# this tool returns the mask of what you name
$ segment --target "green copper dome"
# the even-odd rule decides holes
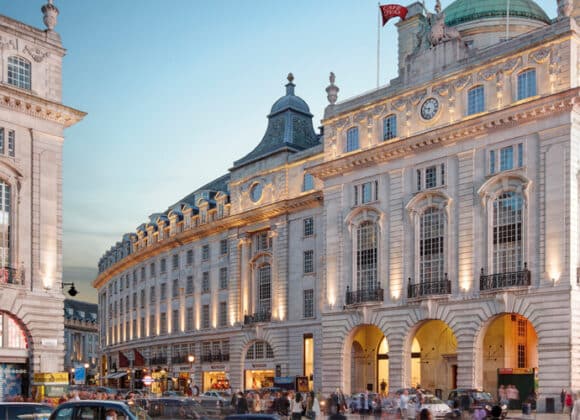
[[[507,5],[509,1],[509,16],[514,17],[531,19],[541,21],[546,23],[550,23],[550,19],[543,10],[533,0],[456,0],[445,9],[445,22],[448,26],[452,26],[463,23],[489,18],[506,17]]]

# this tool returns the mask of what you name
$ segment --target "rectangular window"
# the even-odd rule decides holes
[[[203,272],[202,275],[202,293],[209,293],[210,291],[210,283],[209,272]]]
[[[133,303],[132,308],[134,311],[137,307],[137,294],[135,291],[133,294]]]
[[[8,133],[8,152],[9,156],[14,157],[15,157],[15,131],[11,130],[9,130]]]
[[[495,150],[491,150],[489,153],[489,172],[490,174],[494,174],[495,172]]]
[[[207,261],[209,259],[210,253],[209,244],[205,244],[207,245],[203,245],[202,250],[202,259],[203,261]]]
[[[312,236],[314,233],[314,224],[312,216],[307,218],[303,219],[303,236],[306,237]]]
[[[228,253],[228,240],[226,239],[222,239],[220,242],[220,255],[227,255]]]
[[[191,249],[187,251],[186,256],[186,263],[188,266],[193,264],[193,250]]]
[[[523,143],[519,143],[517,146],[517,150],[518,156],[517,155],[518,163],[518,167],[523,167]]]
[[[527,336],[527,321],[524,319],[518,319],[518,337],[522,338],[526,338]]]
[[[308,289],[303,291],[303,314],[304,318],[310,318],[314,317],[314,293],[313,289]]]
[[[311,174],[305,173],[303,179],[303,187],[302,191],[306,192],[311,190],[314,189],[314,178]]]
[[[143,308],[145,307],[145,291],[143,288],[140,292],[140,307]]]
[[[172,331],[173,333],[177,333],[179,330],[179,310],[173,310],[172,313],[172,321],[171,319],[172,325]]]
[[[137,320],[135,319],[133,319],[132,322],[131,338],[133,339],[137,338]]]
[[[155,263],[153,261],[150,265],[150,277],[153,278],[155,277],[156,273],[155,267]]]
[[[149,318],[149,336],[152,336],[157,335],[156,327],[155,322],[155,317],[154,315],[150,315]]]
[[[202,308],[202,329],[206,329],[210,328],[210,310],[209,305],[203,305]]]
[[[378,181],[370,181],[354,186],[355,205],[364,204],[374,201],[378,200]]]
[[[397,137],[397,120],[396,115],[390,115],[383,120],[383,139],[384,141],[392,139],[396,137]]]
[[[151,286],[150,289],[150,302],[153,303],[156,301],[155,288],[155,286]]]
[[[193,276],[188,276],[186,280],[186,294],[189,295],[193,294],[194,292],[194,283]]]
[[[219,326],[222,327],[226,327],[227,325],[227,302],[220,302],[219,305]]]
[[[146,270],[144,266],[142,267],[141,268],[141,281],[145,281],[146,279]]]
[[[173,255],[172,256],[172,269],[174,270],[178,270],[179,268],[179,254],[175,254]]]
[[[362,203],[368,203],[372,201],[372,184],[369,182],[362,184]]]
[[[5,152],[5,132],[4,128],[0,128],[0,154],[4,154]]]
[[[518,344],[517,348],[518,354],[517,353],[518,359],[518,368],[526,368],[527,366],[527,358],[526,345],[524,344]]]
[[[436,166],[430,166],[432,167],[427,167],[425,170],[425,188],[428,189],[433,188],[437,186]]]
[[[441,185],[445,185],[445,165],[443,162],[441,165]]]
[[[530,69],[522,72],[518,75],[517,100],[525,99],[526,98],[536,96],[537,92],[536,87],[536,74],[535,69]]]
[[[418,169],[416,172],[417,182],[417,191],[421,191],[422,189],[422,174],[421,170]]]
[[[314,272],[314,251],[312,250],[306,250],[308,251],[304,251],[303,258],[303,270],[304,274],[309,274]]]
[[[8,83],[14,86],[25,89],[30,90],[31,88],[31,65],[29,61],[17,56],[13,56],[8,58],[8,69],[7,76]]]
[[[166,264],[166,260],[164,257],[160,262],[160,272],[162,273],[166,273],[167,269]]]
[[[187,309],[186,326],[186,330],[191,331],[194,329],[194,312],[193,307],[188,307]]]
[[[160,297],[162,301],[166,299],[167,297],[167,285],[166,283],[162,283],[160,286]]]
[[[160,335],[167,334],[167,315],[165,312],[161,312],[163,313],[160,313]]]
[[[346,152],[350,152],[358,149],[359,147],[359,140],[358,129],[357,127],[353,127],[347,131],[347,139]]]
[[[227,289],[228,287],[228,268],[226,267],[221,267],[219,273],[219,288],[222,289]]]
[[[146,334],[146,328],[145,317],[141,317],[140,320],[140,338],[145,338]]]
[[[179,296],[179,283],[178,279],[174,279],[173,281],[172,288],[172,297],[175,298]]]
[[[484,89],[481,85],[473,88],[468,91],[468,104],[467,115],[471,115],[483,112],[484,110]]]
[[[261,251],[270,249],[271,245],[271,243],[268,232],[263,232],[259,233],[256,239],[256,249],[257,251]]]
[[[508,146],[501,149],[500,150],[500,171],[503,171],[513,169],[513,148],[512,146]]]

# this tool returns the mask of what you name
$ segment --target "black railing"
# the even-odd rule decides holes
[[[527,263],[524,263],[524,270],[505,273],[498,273],[486,275],[484,273],[484,268],[481,269],[480,280],[480,291],[494,290],[499,289],[513,287],[527,286],[531,285],[531,273],[527,268]]]
[[[261,312],[258,312],[251,315],[245,315],[244,318],[244,325],[249,325],[262,322],[270,322],[271,320],[271,312],[269,311],[265,311]]]
[[[23,283],[20,275],[19,270],[11,267],[0,267],[0,284],[15,284],[19,285]]]
[[[347,286],[346,297],[346,305],[350,305],[363,303],[368,302],[382,302],[384,299],[384,290],[380,286],[380,282],[376,287],[372,288],[361,289],[357,290],[351,291],[349,286]]]
[[[229,360],[229,354],[206,354],[201,356],[201,361],[204,362],[228,362]]]
[[[411,278],[409,278],[408,287],[408,298],[411,299],[437,295],[442,295],[451,294],[451,281],[447,279],[449,278],[446,272],[444,278],[445,279],[437,281],[422,282],[417,284],[411,284]]]
[[[149,364],[152,365],[163,365],[167,364],[167,357],[165,356],[157,356],[149,359]]]
[[[171,357],[171,360],[172,364],[182,364],[189,363],[188,359],[188,355],[175,355]]]

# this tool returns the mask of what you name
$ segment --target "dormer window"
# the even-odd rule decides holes
[[[347,133],[346,152],[350,152],[358,149],[359,147],[359,134],[358,129],[357,127],[353,127],[348,130]]]
[[[24,89],[31,90],[31,65],[29,61],[23,58],[17,56],[13,56],[8,58],[8,83],[14,86]]]

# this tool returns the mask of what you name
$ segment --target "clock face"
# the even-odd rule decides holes
[[[432,119],[437,113],[439,108],[439,104],[436,98],[428,98],[423,104],[421,108],[421,115],[423,119],[428,120]]]
[[[252,186],[250,193],[251,199],[254,203],[255,202],[259,201],[262,195],[262,191],[263,189],[262,184],[258,183],[257,183]]]

